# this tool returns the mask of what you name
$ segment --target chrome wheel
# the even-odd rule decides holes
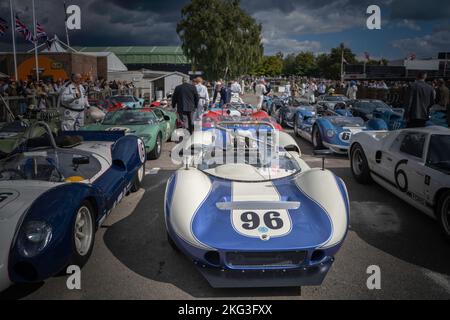
[[[363,170],[364,162],[363,158],[359,149],[358,149],[353,152],[352,161],[352,167],[354,174],[359,176],[362,174]]]
[[[137,175],[139,183],[140,182],[142,182],[144,177],[144,166],[141,166],[141,167],[138,171]]]
[[[93,221],[91,212],[88,207],[82,206],[78,211],[76,218],[74,234],[75,246],[77,253],[81,256],[86,256],[89,252],[91,247],[93,236],[93,232],[94,230],[93,225]]]
[[[158,138],[157,141],[157,153],[160,154],[161,152],[161,147],[162,149],[161,143],[161,139]]]

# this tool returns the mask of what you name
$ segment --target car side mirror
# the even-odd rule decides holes
[[[330,156],[334,155],[334,152],[328,149],[322,149],[320,150],[314,150],[313,153],[316,156],[320,156],[322,159],[322,168],[323,172],[325,169],[326,159],[329,155]]]
[[[74,156],[72,160],[72,163],[74,166],[85,165],[90,163],[90,158],[87,156]]]
[[[170,121],[171,119],[169,116],[165,115],[164,118],[165,121]]]

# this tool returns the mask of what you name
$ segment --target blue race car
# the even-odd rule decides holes
[[[387,125],[389,130],[396,130],[401,129],[406,127],[406,121],[404,120],[404,116],[405,110],[401,108],[393,108],[380,100],[363,99],[361,100],[355,100],[348,103],[349,106],[352,113],[355,117],[359,117],[366,121],[373,119],[380,119],[384,121]]]
[[[37,123],[47,129],[49,134],[47,140],[40,138],[27,140],[27,150],[21,153],[16,153],[0,162],[0,292],[15,283],[33,283],[43,281],[59,273],[70,265],[82,266],[88,261],[93,249],[95,233],[110,212],[128,193],[138,191],[145,173],[145,147],[143,141],[135,136],[125,136],[123,132],[66,132],[65,136],[54,138],[46,123]]]
[[[300,108],[295,115],[294,126],[294,130],[295,134],[312,143],[315,149],[320,149],[327,148],[338,154],[347,154],[350,140],[353,134],[363,131],[376,131],[387,130],[387,125],[382,119],[372,119],[365,123],[362,118],[352,116],[351,112],[344,108],[333,111],[320,108]]]
[[[184,167],[173,175],[168,182],[165,197],[165,217],[169,243],[175,250],[180,251],[192,260],[213,288],[317,286],[321,284],[332,266],[336,254],[345,240],[349,223],[349,200],[344,182],[328,170],[311,169],[301,157],[300,149],[293,138],[285,133],[279,131],[279,143],[262,152],[263,138],[245,134],[245,124],[230,123],[232,130],[225,130],[228,139],[224,139],[220,129],[194,133],[192,139],[183,141],[185,150],[190,150],[194,144],[198,144],[193,156],[186,159]],[[239,161],[222,162],[224,154],[210,153],[211,145],[226,153],[226,157]],[[252,155],[256,156],[255,161],[250,160]],[[265,157],[257,156],[261,152]]]
[[[127,95],[123,95],[125,96],[114,96],[109,99],[113,104],[121,104],[125,107],[134,109],[143,108],[145,105],[145,99],[134,97],[136,96]]]

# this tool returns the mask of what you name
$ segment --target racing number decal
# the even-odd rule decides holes
[[[258,214],[254,212],[246,212],[241,215],[241,220],[243,223],[242,227],[246,230],[254,230],[259,228],[261,224],[261,220]],[[264,224],[270,229],[274,230],[278,230],[282,228],[284,224],[283,220],[280,218],[281,214],[277,212],[269,212],[264,215]]]
[[[7,199],[9,199],[7,198],[11,196],[14,194],[10,193],[0,193],[0,203]]]
[[[146,159],[145,145],[143,141],[140,139],[138,139],[138,148],[139,156],[142,164],[143,163],[144,163]]]
[[[268,240],[271,238],[284,236],[290,233],[292,226],[291,218],[286,210],[283,210],[279,212],[275,211],[241,211],[237,210],[233,212],[232,223],[237,232],[245,236],[255,238],[259,238],[263,240]]]

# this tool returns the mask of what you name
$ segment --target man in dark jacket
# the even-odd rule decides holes
[[[176,108],[181,120],[182,120],[186,129],[192,134],[194,130],[194,125],[193,118],[194,112],[199,102],[199,96],[196,88],[194,85],[187,82],[184,83],[176,87],[172,97],[172,106],[174,109]]]
[[[221,107],[226,104],[229,104],[231,101],[232,92],[231,91],[231,81],[230,83],[229,81],[228,86],[223,85],[220,91],[221,98],[220,99],[220,103]]]
[[[428,75],[424,72],[419,72],[416,82],[411,85],[409,102],[406,111],[406,120],[408,124],[408,128],[417,128],[424,127],[426,123],[429,119],[429,111],[434,103],[434,89],[429,85],[425,81]]]

